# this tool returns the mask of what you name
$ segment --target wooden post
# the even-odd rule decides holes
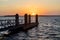
[[[29,23],[31,23],[31,15],[29,15]]]
[[[19,24],[19,15],[17,13],[15,16],[15,26],[18,26]]]
[[[28,22],[27,17],[29,15],[25,14],[24,17],[25,24],[29,23]]]
[[[39,32],[38,27],[38,15],[36,13],[36,19],[35,19],[37,24],[36,31],[36,35],[39,35],[38,34],[38,30]],[[37,37],[39,36],[35,36]]]
[[[36,20],[35,18],[37,24],[38,22],[38,15],[36,13]]]

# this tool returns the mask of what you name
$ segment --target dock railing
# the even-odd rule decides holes
[[[6,25],[10,24],[8,25],[13,25],[17,26],[24,21],[24,24],[31,23],[31,15],[26,14],[22,17],[24,17],[24,20],[18,18],[20,17],[17,13],[14,17],[16,18],[14,19],[8,19],[0,20],[0,26]],[[38,23],[38,15],[35,15],[35,23]]]

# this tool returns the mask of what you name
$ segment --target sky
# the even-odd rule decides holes
[[[44,15],[60,15],[60,0],[0,0],[0,15],[15,15],[17,13],[20,15],[24,15],[25,13],[35,15],[33,14]]]

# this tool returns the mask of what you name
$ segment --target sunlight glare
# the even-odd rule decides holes
[[[35,15],[37,14],[33,12],[31,15]]]

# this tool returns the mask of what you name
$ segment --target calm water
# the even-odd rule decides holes
[[[23,32],[20,32],[20,33],[14,34],[13,36],[7,37],[4,40],[60,40],[60,17],[39,17],[38,21],[39,21],[39,24],[38,27],[36,27],[30,30],[28,30],[28,33],[27,34]],[[0,21],[2,19],[4,20],[4,19],[14,19],[14,17],[13,18],[9,18],[10,17],[2,18],[0,17]],[[34,19],[34,17],[32,17],[32,22],[34,22],[35,19]],[[25,19],[23,17],[20,17],[21,19]],[[25,22],[23,21],[23,23]],[[0,26],[1,27],[1,26]],[[1,32],[0,32],[1,33]],[[1,35],[1,34],[0,35]]]

